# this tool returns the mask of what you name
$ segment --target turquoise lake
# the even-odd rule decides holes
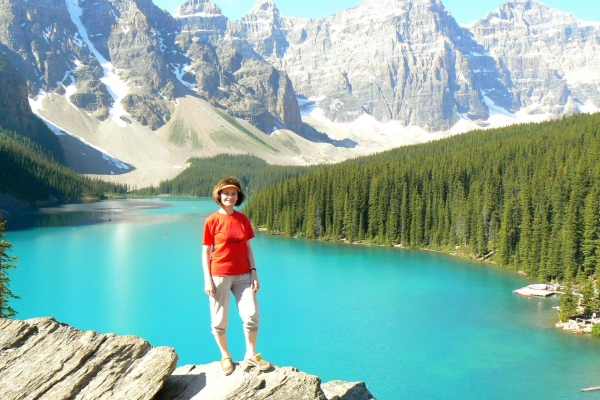
[[[518,274],[475,262],[433,252],[352,245],[268,236],[259,232],[252,242],[262,287],[259,293],[261,324],[258,347],[266,359],[279,366],[293,366],[327,380],[364,381],[377,399],[600,399],[600,392],[582,393],[581,388],[600,385],[600,338],[569,333],[555,329],[557,299],[529,299],[516,296],[511,290],[533,283]],[[200,251],[203,220],[217,208],[211,199],[148,199],[111,201],[49,209],[23,222],[20,228],[10,221],[6,239],[14,245],[11,254],[19,256],[17,269],[11,271],[11,289],[23,299],[11,302],[21,319],[48,315],[80,329],[139,335],[155,346],[167,345],[176,348],[180,365],[207,363],[220,358],[210,330],[207,298],[203,291]],[[229,340],[234,359],[240,359],[244,352],[241,324],[235,310],[230,316]]]

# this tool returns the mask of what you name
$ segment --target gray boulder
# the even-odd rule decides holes
[[[152,399],[176,367],[177,356],[171,347],[153,347],[143,339],[133,336],[121,336],[74,329],[51,318],[35,318],[23,321],[4,319],[0,319],[0,392],[3,400],[42,399],[54,400],[65,399],[128,399]]]

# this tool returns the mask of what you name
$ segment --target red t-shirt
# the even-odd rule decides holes
[[[205,223],[204,228],[203,245],[213,246],[210,269],[211,275],[216,276],[240,275],[249,272],[250,265],[248,257],[247,245],[247,241],[254,237],[253,229],[247,216],[234,210],[232,214],[223,214],[216,212],[208,217]]]

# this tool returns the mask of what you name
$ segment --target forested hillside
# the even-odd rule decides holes
[[[100,198],[109,193],[126,193],[127,187],[85,177],[58,163],[38,144],[26,137],[0,128],[0,193],[6,193],[32,204],[45,204],[55,201],[65,202],[70,201],[75,201],[84,197],[91,197]]]
[[[254,224],[266,228],[268,232],[325,239],[447,250],[464,250],[477,258],[490,257],[500,265],[526,271],[529,276],[547,279],[561,278],[568,267],[581,277],[600,271],[598,258],[600,230],[600,114],[575,116],[557,121],[516,126],[492,131],[477,131],[435,142],[403,148],[330,166],[323,166],[303,177],[286,180],[254,195],[245,209]]]
[[[166,194],[182,196],[203,197],[210,197],[215,184],[226,176],[234,176],[240,179],[246,191],[250,194],[257,190],[265,189],[269,184],[280,181],[293,176],[302,176],[317,167],[303,167],[270,165],[260,158],[250,155],[232,155],[222,154],[208,158],[193,158],[189,161],[191,165],[176,177],[171,180],[162,182],[156,187],[142,188],[133,193],[140,195],[149,195]]]

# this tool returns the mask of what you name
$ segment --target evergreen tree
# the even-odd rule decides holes
[[[585,279],[583,272],[580,268],[579,257],[580,234],[581,230],[579,224],[578,199],[576,191],[572,191],[566,210],[565,220],[562,229],[563,237],[561,238],[562,250],[562,259],[566,266],[571,268],[575,273],[580,282]]]
[[[570,268],[567,268],[565,273],[563,294],[562,294],[560,299],[561,303],[560,308],[560,322],[566,322],[573,316],[577,315],[577,309],[578,301],[573,291],[573,280]]]
[[[531,195],[528,182],[522,188],[520,195],[521,195],[521,214],[520,237],[517,246],[517,252],[519,255],[520,264],[516,267],[526,272],[528,276],[532,277],[536,275],[534,264],[532,236],[533,236],[533,229],[531,203]]]
[[[583,268],[587,276],[594,274],[598,260],[597,259],[597,254],[600,235],[600,206],[598,197],[595,191],[590,191],[585,199],[584,216],[584,229],[582,243],[581,247],[583,259]]]
[[[12,244],[2,239],[6,236],[4,232],[6,221],[0,221],[0,297],[0,317],[4,318],[8,318],[16,315],[16,311],[9,305],[9,300],[12,298],[18,299],[19,297],[12,293],[9,287],[10,279],[8,275],[8,270],[17,266],[11,262],[18,258],[15,256],[9,256],[7,252],[11,249]]]
[[[502,219],[501,229],[499,233],[499,241],[498,254],[500,263],[503,267],[512,264],[518,238],[518,225],[515,218],[516,210],[516,199],[511,195],[508,196],[504,203],[505,204]]]
[[[581,289],[581,294],[582,296],[581,301],[581,305],[584,309],[584,314],[590,317],[595,310],[594,305],[595,292],[594,283],[592,279],[586,279],[586,281],[582,284]]]
[[[594,312],[598,313],[600,310],[600,279],[596,279],[594,282],[594,293],[591,306],[592,310],[592,312]]]

